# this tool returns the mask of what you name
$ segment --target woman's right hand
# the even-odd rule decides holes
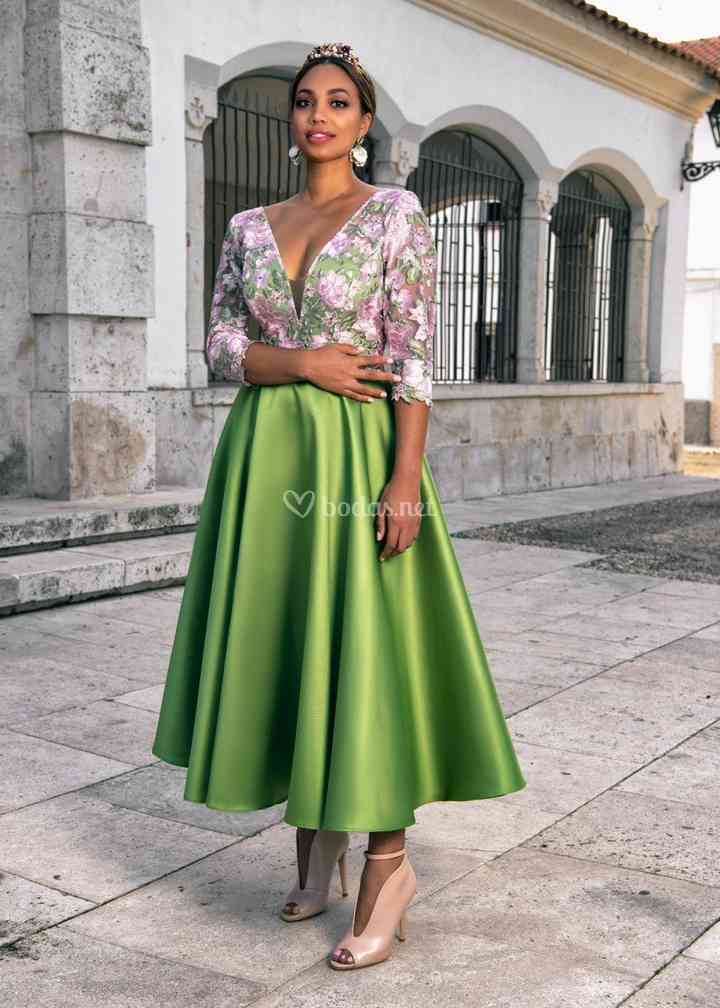
[[[392,358],[379,353],[371,354],[363,354],[360,349],[350,344],[339,342],[324,345],[318,348],[304,351],[307,356],[304,371],[306,379],[325,390],[344,395],[357,400],[367,402],[377,398],[385,398],[388,394],[383,390],[367,384],[367,380],[396,382],[400,380],[400,376],[382,369],[383,364],[392,363]]]

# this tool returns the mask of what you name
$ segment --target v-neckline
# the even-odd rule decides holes
[[[306,296],[307,284],[313,269],[318,261],[325,253],[328,248],[335,240],[355,219],[385,187],[378,187],[346,220],[343,224],[328,240],[313,259],[309,267],[305,273],[299,314],[298,312],[290,279],[282,259],[277,241],[264,206],[259,207],[272,243],[273,248],[284,279],[295,321],[299,327],[302,321]]]

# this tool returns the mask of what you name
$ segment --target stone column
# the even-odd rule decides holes
[[[414,140],[398,136],[376,141],[373,164],[373,184],[378,185],[405,188],[408,176],[418,166],[420,144]]]
[[[187,355],[187,383],[189,388],[204,388],[208,386],[208,370],[205,354],[206,329],[204,315],[205,269],[205,171],[203,137],[207,127],[218,114],[219,66],[197,58],[185,56],[186,97],[185,116],[187,250],[187,298],[186,321]]]
[[[33,384],[33,324],[28,308],[29,215],[32,207],[31,164],[30,142],[26,130],[24,103],[23,28],[24,0],[6,0],[0,14],[0,184],[0,269],[2,292],[2,324],[0,328],[0,496],[27,496],[30,476],[30,400]]]
[[[545,381],[544,358],[545,340],[546,277],[551,211],[558,198],[558,184],[542,179],[526,185],[521,213],[518,292],[517,367],[516,382],[534,384]]]
[[[141,45],[139,0],[90,0],[81,5],[63,0],[27,0],[25,46],[27,127],[32,148],[32,211],[30,223],[30,310],[34,318],[35,382],[32,398],[32,493],[44,497],[72,499],[95,495],[146,492],[155,489],[155,402],[147,387],[146,320],[153,312],[153,233],[146,221],[145,146],[151,143],[151,107],[148,51]]]
[[[635,208],[632,213],[630,238],[628,242],[626,313],[623,360],[623,380],[631,382],[647,382],[649,378],[648,357],[648,336],[650,273],[653,235],[657,224],[657,214],[644,208]]]

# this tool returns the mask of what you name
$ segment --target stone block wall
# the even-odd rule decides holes
[[[685,443],[691,445],[710,445],[710,426],[711,404],[709,400],[686,400],[684,405],[685,413]]]
[[[506,392],[497,389],[483,390],[475,398],[438,393],[432,411],[434,415],[428,435],[428,458],[444,501],[471,499],[495,494],[518,493],[567,486],[595,484],[681,471],[684,420],[681,384],[588,386],[554,383],[549,386],[514,386]]]
[[[713,446],[720,446],[720,342],[713,343],[713,385],[712,400],[710,408],[709,425],[709,443]]]
[[[642,384],[590,385],[550,383],[542,385],[513,385],[472,388],[435,385],[426,454],[443,502],[569,486],[585,485],[682,471],[684,422],[682,384]],[[254,394],[229,383],[196,390],[157,391],[158,483],[197,487],[205,484],[213,452],[236,394]]]

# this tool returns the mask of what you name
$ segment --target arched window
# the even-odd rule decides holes
[[[294,167],[288,156],[291,139],[288,111],[290,81],[275,77],[256,75],[231,80],[220,91],[218,97],[218,117],[208,126],[203,138],[205,166],[205,317],[207,326],[213,285],[225,230],[232,215],[242,210],[285,200],[305,188],[306,163]],[[358,177],[370,183],[373,166],[373,141],[367,135],[364,145],[368,151],[368,160],[363,168],[353,167]]]
[[[449,129],[436,133],[421,144],[418,167],[410,175],[406,185],[417,193],[434,231],[438,254],[437,323],[433,380],[443,382],[515,381],[516,370],[516,337],[519,234],[523,187],[522,179],[507,159],[488,142],[464,130]]]
[[[628,248],[632,210],[616,187],[596,171],[581,168],[561,181],[559,197],[551,216],[547,271],[545,335],[545,367],[547,380],[570,381],[622,381]]]

